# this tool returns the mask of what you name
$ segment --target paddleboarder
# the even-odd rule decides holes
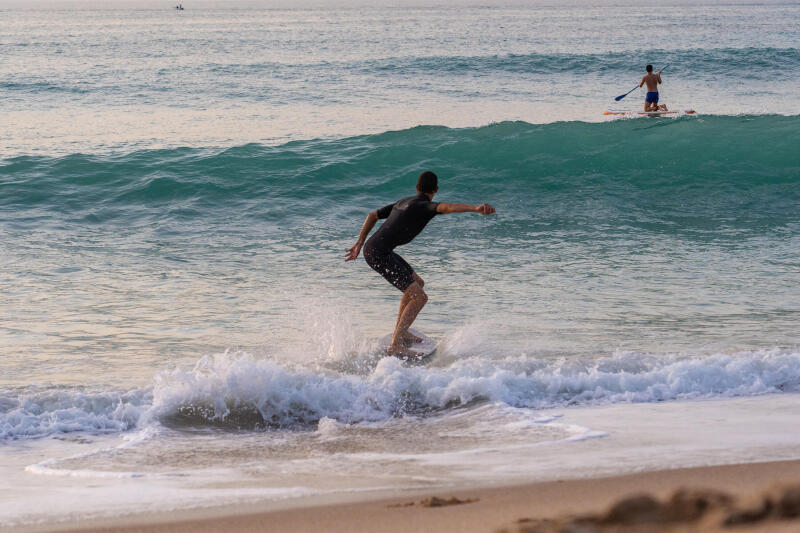
[[[422,231],[429,221],[439,214],[473,212],[489,215],[496,211],[489,203],[478,205],[433,202],[433,197],[438,191],[438,176],[430,170],[419,174],[416,189],[418,195],[405,198],[368,213],[357,241],[346,253],[345,261],[351,261],[357,258],[363,246],[365,261],[391,284],[403,293],[393,336],[387,353],[398,356],[419,357],[419,353],[409,350],[408,346],[423,340],[407,331],[429,299],[423,288],[426,283],[401,256],[394,252],[395,248],[409,243]],[[366,238],[379,219],[387,219],[371,238]]]
[[[642,78],[638,87],[641,87],[646,84],[647,88],[647,92],[644,107],[644,112],[659,111],[658,100],[659,100],[658,85],[662,83],[661,76],[663,69],[654,74],[652,65],[648,64],[646,67],[647,74]]]

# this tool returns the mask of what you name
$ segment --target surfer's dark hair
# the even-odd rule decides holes
[[[430,171],[423,171],[419,176],[416,188],[421,193],[433,193],[437,192],[438,188],[438,178],[436,174]]]
[[[646,71],[648,72],[652,72],[653,70],[653,66],[650,64],[649,63],[646,67]]]

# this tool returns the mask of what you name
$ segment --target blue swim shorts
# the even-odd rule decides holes
[[[647,92],[646,95],[646,103],[653,103],[657,104],[659,99],[659,95],[658,91],[653,91],[655,92]]]

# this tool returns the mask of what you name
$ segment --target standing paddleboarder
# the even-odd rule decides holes
[[[387,354],[419,358],[419,353],[407,349],[410,344],[423,341],[409,332],[409,328],[429,298],[423,289],[425,282],[404,259],[394,252],[394,248],[410,243],[424,228],[431,219],[438,214],[466,212],[475,212],[487,215],[494,213],[495,209],[488,204],[474,205],[459,203],[439,203],[431,201],[438,190],[438,178],[432,171],[425,171],[420,174],[416,188],[418,194],[398,201],[371,212],[367,216],[357,241],[346,253],[345,262],[357,259],[363,245],[365,261],[372,268],[403,293],[393,336]],[[379,219],[387,219],[370,239],[365,240]]]

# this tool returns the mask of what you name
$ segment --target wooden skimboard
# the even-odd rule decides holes
[[[424,364],[431,360],[436,352],[439,342],[410,327],[409,331],[413,334],[423,339],[422,343],[413,343],[408,346],[408,350],[422,354],[417,358],[413,358],[397,356],[407,365],[419,365]],[[388,334],[380,339],[378,343],[378,348],[381,353],[385,354],[392,340],[392,334]]]

